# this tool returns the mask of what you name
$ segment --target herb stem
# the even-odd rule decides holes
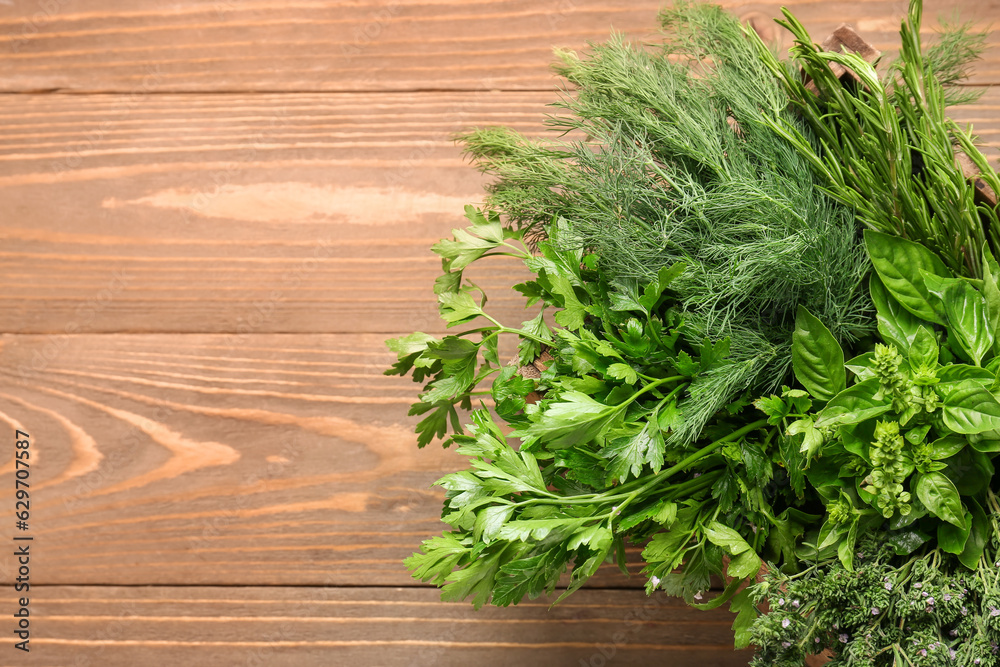
[[[745,426],[717,440],[687,457],[677,464],[654,475],[652,479],[631,493],[619,507],[619,511],[630,503],[637,497],[658,485],[675,474],[682,471],[699,460],[732,440],[737,439],[767,424],[767,419],[761,419]]]

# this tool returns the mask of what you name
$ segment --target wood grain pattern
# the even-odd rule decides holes
[[[0,91],[130,92],[135,91],[294,91],[551,89],[555,83],[547,67],[553,46],[577,48],[606,38],[612,28],[642,39],[653,35],[661,0],[558,0],[548,3],[512,0],[465,3],[454,0],[394,0],[342,3],[313,0],[279,3],[256,0],[185,0],[166,4],[153,0],[125,4],[118,0],[53,0],[41,3],[23,2],[0,5],[0,46],[8,52],[0,62]],[[769,20],[788,4],[820,41],[843,21],[854,23],[869,42],[884,52],[893,51],[907,2],[892,0],[838,3],[722,0],[722,6],[777,35]],[[925,0],[927,19],[959,12],[964,19],[988,22],[1000,6],[996,0]],[[1000,72],[1000,54],[994,52],[976,74],[977,83],[995,83]]]
[[[0,439],[19,428],[32,434],[32,654],[0,653],[0,666],[263,665],[694,665],[727,667],[746,664],[749,654],[733,652],[727,612],[696,613],[665,597],[645,598],[641,575],[626,579],[610,565],[566,603],[550,611],[543,600],[475,613],[464,603],[440,603],[438,591],[416,585],[400,563],[425,537],[440,531],[441,494],[430,482],[464,464],[460,456],[434,446],[418,452],[406,410],[418,387],[408,380],[380,375],[392,358],[381,341],[393,332],[442,331],[430,287],[439,267],[428,246],[462,223],[462,207],[482,199],[483,178],[463,161],[450,136],[473,125],[503,124],[535,136],[557,83],[548,70],[552,46],[575,48],[606,37],[612,26],[639,40],[651,35],[661,0],[516,0],[464,3],[453,0],[266,0],[18,0],[0,3],[0,93],[0,125]],[[905,0],[726,2],[725,7],[780,40],[769,20],[787,3],[819,40],[846,20],[882,52],[892,53]],[[508,288],[525,273],[515,263],[498,261],[470,276],[490,292],[494,315],[515,324],[524,318],[521,298]],[[995,158],[1000,142],[1000,89],[992,89],[980,104],[955,113],[974,124]],[[1000,15],[1000,0],[926,0],[927,19],[954,9],[985,25]],[[1000,55],[995,37],[972,82],[1000,84]],[[11,503],[0,503],[0,540],[11,538]],[[0,485],[10,483],[15,468],[0,448]],[[12,554],[0,556],[0,582],[13,580]]]
[[[116,96],[0,96],[0,197],[11,214],[0,231],[0,331],[49,334],[119,332],[285,333],[443,331],[431,289],[440,266],[429,245],[464,223],[463,205],[482,200],[483,178],[463,160],[449,135],[470,126],[504,123],[532,135],[543,131],[542,118],[553,93],[422,93],[418,94],[154,95],[128,107]],[[522,297],[508,288],[527,275],[516,261],[498,259],[470,270],[470,277],[488,291],[495,316],[515,324],[527,318]],[[995,158],[1000,141],[1000,88],[991,88],[979,104],[955,110],[957,118],[972,122]]]
[[[0,331],[65,333],[68,325],[87,332],[351,332],[441,329],[431,287],[441,263],[429,247],[456,226],[464,226],[463,206],[482,199],[482,177],[463,160],[450,135],[473,125],[510,124],[529,133],[539,131],[549,94],[449,94],[279,95],[154,95],[126,107],[119,96],[7,96],[0,99],[0,196],[13,214],[0,233],[5,290],[0,295]],[[488,290],[499,315],[519,323],[524,299],[508,289],[520,265],[499,259],[471,276]]]
[[[244,340],[207,335],[105,335],[64,337],[0,336],[0,375],[8,380],[0,391],[0,421],[17,420],[0,428],[6,442],[17,427],[32,435],[33,534],[43,555],[33,569],[45,583],[272,585],[416,585],[400,563],[420,542],[444,529],[438,519],[443,493],[429,485],[443,474],[465,466],[463,458],[434,444],[419,452],[411,429],[417,419],[405,415],[418,387],[409,380],[381,375],[393,358],[377,335],[255,335]],[[626,578],[609,565],[594,585],[632,587],[643,585],[644,577]],[[0,506],[0,534],[10,536],[12,506]],[[14,558],[6,552],[0,560],[0,578],[10,581]],[[13,462],[2,461],[0,485],[13,481]]]
[[[46,586],[32,589],[39,635],[28,660],[17,665],[134,666],[156,655],[156,664],[312,666],[345,665],[408,667],[435,665],[550,665],[554,667],[588,665],[651,665],[670,655],[670,664],[729,667],[746,664],[749,655],[732,649],[729,612],[693,612],[666,595],[649,599],[641,591],[583,591],[551,611],[543,599],[504,609],[488,608],[475,612],[461,604],[439,602],[436,592],[426,589],[320,588],[76,587]]]

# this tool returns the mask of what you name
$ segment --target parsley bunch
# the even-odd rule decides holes
[[[685,421],[681,397],[699,377],[728,362],[728,342],[704,339],[688,326],[671,286],[684,269],[682,264],[662,268],[654,281],[630,292],[612,292],[595,256],[560,246],[560,235],[573,233],[570,222],[557,220],[534,254],[525,244],[522,232],[503,225],[497,215],[468,208],[470,226],[434,247],[446,269],[437,286],[441,314],[452,326],[467,325],[467,330],[440,338],[418,333],[389,342],[400,358],[390,373],[411,373],[426,386],[412,413],[429,415],[418,426],[423,441],[448,434],[471,465],[436,482],[447,491],[442,517],[452,529],[430,540],[406,562],[416,577],[442,585],[445,599],[472,598],[474,604],[510,604],[554,590],[568,571],[571,580],[562,598],[578,588],[609,558],[623,567],[626,539],[643,545],[649,593],[660,588],[695,603],[715,575],[727,574],[734,582],[710,606],[729,602],[740,615],[741,639],[755,615],[748,593],[738,589],[757,574],[765,559],[794,565],[795,539],[818,517],[797,509],[806,493],[798,449],[781,447],[777,429],[755,414],[747,394],[722,407],[694,443],[669,443],[669,435]],[[488,316],[482,291],[461,277],[470,262],[498,254],[519,256],[535,276],[517,287],[539,310],[537,317],[510,328]],[[552,360],[536,381],[519,376],[514,365],[501,365],[498,347],[504,335],[518,342],[521,362],[531,361],[544,346]],[[457,409],[488,393],[493,411],[484,402],[464,428],[455,417]],[[536,404],[525,400],[535,391],[543,396]]]

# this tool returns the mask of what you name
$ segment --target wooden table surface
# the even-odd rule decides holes
[[[659,0],[496,0],[288,0],[1,0],[0,25],[0,431],[3,435],[0,576],[0,665],[547,665],[745,665],[749,654],[732,652],[729,614],[692,612],[667,597],[645,598],[641,579],[605,570],[590,587],[550,612],[543,601],[474,613],[468,605],[440,603],[436,590],[415,584],[400,563],[425,537],[439,531],[440,492],[428,485],[463,462],[435,445],[418,452],[406,412],[417,385],[380,374],[392,359],[382,340],[415,330],[441,332],[431,286],[439,265],[428,246],[461,222],[464,204],[481,201],[483,180],[450,141],[452,133],[472,126],[503,124],[536,134],[557,83],[548,71],[552,45],[579,48],[615,29],[639,36],[652,36]],[[892,51],[905,1],[787,1],[819,40],[846,20],[883,51]],[[31,535],[30,654],[14,649],[14,534]],[[14,530],[14,430],[31,434],[31,518],[27,533]],[[499,318],[519,322],[521,302],[510,289],[518,267],[500,261],[472,277],[489,289]],[[993,150],[1000,142],[1000,92],[989,91],[980,104],[960,111]],[[928,19],[954,7],[983,25],[1000,18],[998,0],[926,1]],[[780,2],[728,3],[729,9],[767,30]],[[975,70],[974,84],[1000,84],[1000,49],[993,48]]]

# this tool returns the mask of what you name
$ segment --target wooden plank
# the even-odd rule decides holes
[[[429,485],[444,474],[465,467],[465,459],[434,444],[418,451],[407,410],[419,387],[409,380],[380,374],[393,361],[378,335],[256,335],[244,340],[208,335],[110,335],[55,337],[0,336],[0,438],[12,445],[15,428],[29,432],[32,440],[30,533],[39,556],[31,574],[49,584],[415,585],[400,562],[426,538],[441,533],[440,512],[443,492]],[[594,583],[603,586],[642,586],[644,576],[627,578],[609,565]],[[1,533],[8,541],[14,531],[13,501],[0,507]],[[13,581],[14,550],[5,550],[0,562],[0,581]],[[0,483],[13,488],[14,463],[6,453],[0,463]]]
[[[451,134],[471,126],[504,124],[536,136],[553,93],[469,93],[248,95],[154,95],[134,102],[119,96],[2,96],[0,102],[0,195],[9,214],[0,233],[0,331],[23,333],[173,332],[264,333],[442,331],[431,288],[440,264],[428,248],[463,223],[462,206],[483,199],[483,180],[450,141]],[[470,269],[470,277],[489,291],[494,315],[514,325],[526,318],[522,297],[508,288],[527,275],[515,260],[494,259],[486,267]],[[992,151],[1000,144],[1000,88],[992,88],[978,105],[956,109],[956,117],[971,122]]]
[[[380,666],[551,665],[555,667],[668,664],[734,667],[747,664],[749,653],[732,650],[731,616],[727,611],[695,612],[663,594],[649,599],[640,591],[583,591],[551,610],[542,599],[505,609],[485,608],[475,613],[468,605],[440,602],[435,591],[427,589],[320,588],[80,587],[45,586],[32,588],[31,607],[32,621],[31,654],[16,658],[16,665],[130,666],[146,662],[155,654],[157,664],[310,666],[351,664]],[[12,661],[9,651],[0,663]]]
[[[552,46],[580,49],[589,41],[603,41],[613,28],[643,40],[654,35],[660,0],[560,0],[550,3],[510,0],[465,3],[457,0],[392,0],[346,3],[312,0],[279,3],[260,0],[186,0],[166,4],[153,0],[124,3],[119,0],[53,0],[0,4],[0,47],[7,52],[0,62],[0,91],[15,92],[50,90],[81,92],[292,91],[551,89],[556,84],[548,69]],[[854,23],[864,37],[882,52],[894,51],[906,3],[895,0],[819,3],[806,0],[770,0],[754,2],[722,1],[722,6],[776,35],[770,21],[787,4],[810,30],[818,43],[844,21]],[[987,24],[998,18],[997,5],[967,0],[925,0],[929,35],[935,17],[959,12],[962,18]],[[975,76],[976,83],[1000,82],[1000,54],[994,50]]]
[[[475,125],[502,124],[537,133],[552,93],[453,93],[445,94],[276,95],[156,95],[136,101],[117,96],[6,96],[0,99],[0,192],[7,211],[0,250],[0,332],[378,332],[441,328],[432,287],[441,265],[429,247],[456,226],[464,226],[463,207],[483,199],[483,178],[464,161],[451,139],[454,133]],[[516,324],[524,319],[523,298],[508,288],[526,275],[517,261],[497,259],[484,270],[473,269],[470,276],[488,290],[497,315]]]

